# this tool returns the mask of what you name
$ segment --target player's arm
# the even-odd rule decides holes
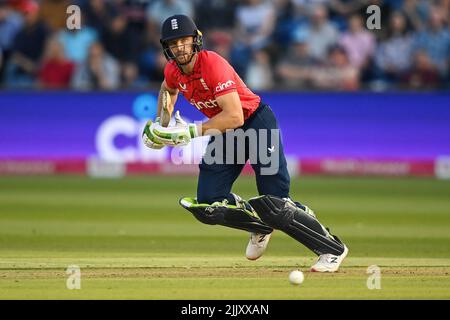
[[[224,132],[228,129],[234,129],[243,125],[244,119],[241,103],[237,92],[231,92],[217,97],[216,100],[222,109],[220,113],[200,125],[193,123],[186,123],[180,116],[178,111],[175,115],[176,125],[172,127],[165,128],[158,124],[153,124],[150,128],[151,133],[162,143],[167,145],[178,146],[186,145],[194,138],[203,135],[217,134],[217,131]]]
[[[170,121],[174,108],[174,106],[177,100],[179,90],[171,88],[167,85],[166,81],[164,80],[161,85],[158,97],[158,102],[157,117],[160,117],[160,122],[162,126],[167,127]]]
[[[219,132],[224,132],[228,129],[234,129],[239,127],[244,124],[244,118],[243,111],[240,99],[238,93],[235,91],[222,95],[216,98],[216,100],[223,112],[221,112],[207,121],[202,124],[199,134],[204,135],[207,131],[213,129],[221,131]]]
[[[153,124],[150,128],[151,132],[163,143],[167,145],[182,146],[188,144],[192,139],[201,135],[206,135],[217,134],[217,132],[224,132],[228,129],[234,129],[243,125],[244,121],[242,106],[237,92],[235,88],[230,88],[228,92],[220,92],[220,95],[216,95],[215,98],[222,111],[218,114],[207,121],[199,125],[195,123],[186,123],[180,116],[178,112],[175,116],[176,125],[172,127],[164,127],[158,124]],[[211,83],[216,83],[223,82],[230,79],[234,76],[234,72],[231,66],[222,58],[209,63],[207,67],[208,74],[211,78]]]
[[[142,135],[142,139],[144,144],[148,147],[152,149],[162,149],[164,146],[164,142],[152,133],[151,126],[157,123],[163,126],[163,127],[167,127],[170,121],[178,95],[178,89],[173,89],[167,86],[165,79],[161,85],[158,97],[157,118],[158,120],[153,121],[149,120],[145,126]]]

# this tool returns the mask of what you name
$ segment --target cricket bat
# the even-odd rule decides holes
[[[161,96],[162,106],[160,116],[160,122],[162,126],[167,127],[171,119],[171,113],[169,109],[171,105],[171,99],[170,95],[168,91],[163,91]]]

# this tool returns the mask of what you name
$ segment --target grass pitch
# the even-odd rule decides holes
[[[292,181],[291,197],[312,207],[323,224],[345,241],[351,251],[337,274],[319,274],[306,272],[316,259],[311,252],[281,232],[275,232],[267,251],[260,260],[253,262],[244,259],[248,235],[244,232],[223,227],[202,225],[177,204],[180,197],[195,195],[196,179],[187,177],[140,177],[115,180],[78,177],[11,177],[0,179],[0,299],[450,299],[450,182],[424,179],[405,179],[301,177]],[[247,199],[257,194],[253,178],[240,177],[233,190]],[[81,268],[81,290],[68,290],[66,269],[71,264]],[[368,290],[366,269],[372,264],[381,268],[381,290]],[[305,282],[300,286],[289,285],[287,278],[290,271],[297,268],[305,271]]]

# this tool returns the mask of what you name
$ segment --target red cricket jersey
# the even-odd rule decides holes
[[[211,51],[202,50],[198,53],[193,72],[188,75],[182,73],[174,61],[169,61],[166,65],[164,72],[167,86],[174,89],[177,88],[189,102],[209,118],[213,117],[222,111],[215,98],[237,90],[243,109],[244,119],[245,121],[257,108],[260,102],[260,97],[253,93],[245,84],[232,67],[226,60],[216,53]]]

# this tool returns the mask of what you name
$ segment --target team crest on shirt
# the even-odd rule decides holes
[[[187,85],[180,82],[179,83],[179,84],[181,88],[182,91],[186,91]]]

